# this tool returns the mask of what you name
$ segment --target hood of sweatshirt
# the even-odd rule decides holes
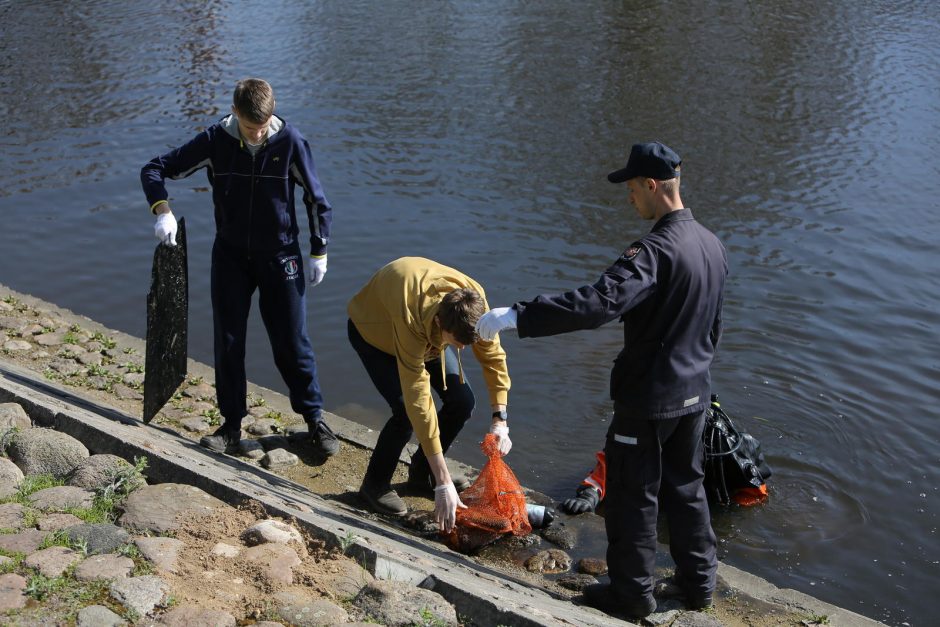
[[[229,135],[238,140],[248,144],[241,135],[239,130],[237,117],[233,114],[230,114],[221,120],[220,125]],[[284,120],[275,115],[273,115],[267,130],[267,134],[266,141],[270,141],[284,126]]]

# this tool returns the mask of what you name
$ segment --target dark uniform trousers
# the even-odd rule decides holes
[[[648,420],[629,417],[615,405],[614,420],[606,439],[607,480],[605,524],[609,543],[607,557],[612,588],[615,595],[628,601],[652,596],[657,540],[657,518],[660,503],[668,521],[670,553],[676,565],[677,579],[689,593],[713,593],[717,567],[716,538],[711,527],[707,500],[703,485],[704,451],[702,437],[705,420],[704,412],[671,419]]]
[[[380,350],[367,342],[358,331],[353,322],[348,320],[348,336],[351,344],[359,356],[376,388],[392,410],[392,414],[380,433],[363,481],[376,489],[383,490],[388,489],[401,453],[413,434],[413,429],[405,408],[396,357]],[[442,353],[446,373],[442,376],[440,358],[425,362],[425,368],[430,376],[430,384],[443,402],[437,414],[442,449],[445,454],[472,413],[476,400],[468,382],[460,380],[459,362],[453,348],[448,346]],[[412,457],[409,475],[418,478],[431,475],[431,471],[426,457],[420,447]]]
[[[295,243],[272,253],[257,255],[235,250],[216,238],[212,251],[211,290],[213,311],[216,385],[219,409],[227,424],[240,423],[247,412],[246,399],[247,388],[245,366],[247,323],[253,292],[259,290],[259,309],[272,347],[275,364],[288,388],[292,409],[303,417],[310,426],[320,419],[323,402],[318,380],[315,356],[306,328],[306,313],[304,261],[299,244]]]

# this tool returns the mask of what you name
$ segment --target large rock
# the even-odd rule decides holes
[[[23,608],[27,602],[27,597],[24,591],[27,585],[27,580],[17,574],[9,573],[11,574],[0,575],[0,613],[4,613],[8,610],[14,610]]]
[[[259,460],[264,457],[265,453],[264,449],[260,443],[256,440],[250,439],[242,439],[239,443],[239,450],[241,455],[250,459]]]
[[[16,403],[0,403],[0,440],[9,431],[14,429],[25,430],[31,428],[31,420],[23,407]]]
[[[186,545],[180,540],[173,538],[154,536],[156,537],[139,537],[134,541],[141,554],[152,563],[160,571],[175,573],[177,569],[178,554]]]
[[[80,563],[74,572],[75,578],[79,581],[110,580],[128,577],[134,569],[134,562],[130,558],[115,554],[92,555]]]
[[[196,385],[185,388],[181,393],[186,397],[199,400],[206,399],[214,399],[216,396],[216,392],[215,388],[207,383],[203,382]]]
[[[260,436],[274,433],[277,427],[277,423],[271,419],[258,419],[249,426],[246,430],[251,434]]]
[[[43,474],[50,474],[58,478],[64,478],[80,463],[89,456],[88,450],[81,442],[66,434],[51,429],[39,428],[31,428],[16,434],[10,438],[8,452],[11,459],[26,475]]]
[[[210,554],[221,557],[233,559],[241,553],[243,547],[220,542],[214,545],[210,551]]]
[[[301,534],[295,527],[280,521],[273,519],[266,519],[255,524],[245,530],[241,535],[241,539],[249,546],[268,543],[277,543],[286,544],[292,542],[303,544],[303,540]]]
[[[290,624],[299,627],[316,627],[346,623],[348,619],[348,614],[345,609],[327,600],[320,598],[314,598],[291,591],[284,591],[274,595],[274,601],[279,617]]]
[[[70,527],[83,524],[82,520],[72,514],[57,512],[45,515],[38,520],[37,526],[42,531],[56,531]]]
[[[246,549],[241,555],[241,559],[259,566],[265,577],[270,581],[289,585],[293,583],[293,567],[301,564],[301,560],[293,549],[283,544],[263,544]]]
[[[32,346],[29,342],[24,340],[13,339],[11,340],[7,340],[1,347],[6,351],[13,352],[27,352],[31,350]]]
[[[72,565],[82,560],[84,556],[75,550],[61,546],[53,546],[34,553],[25,558],[24,563],[25,566],[36,569],[43,575],[50,578],[58,577],[67,569]]]
[[[165,627],[235,627],[236,623],[235,617],[225,612],[210,609],[191,606],[182,606],[173,609],[162,616],[158,625]]]
[[[119,456],[108,454],[96,454],[89,457],[76,466],[67,479],[68,485],[94,490],[103,489],[112,483],[119,472],[123,470],[129,470],[133,466],[128,462]],[[143,480],[139,479],[130,489],[135,489],[143,485]]]
[[[299,464],[299,460],[298,456],[282,448],[279,448],[268,451],[260,461],[261,465],[268,469],[273,471],[282,470]]]
[[[106,607],[98,605],[95,605],[86,607],[79,611],[76,621],[76,627],[122,627],[127,624],[120,616],[116,614]]]
[[[230,507],[197,487],[182,484],[166,483],[141,488],[130,495],[124,505],[125,512],[120,519],[120,525],[139,532],[163,533],[179,529],[178,515],[183,514],[198,516],[205,516],[220,508]]]
[[[5,499],[17,493],[20,484],[24,478],[22,471],[11,461],[0,456],[0,499]]]
[[[94,493],[88,490],[71,486],[56,486],[37,491],[29,496],[29,500],[33,507],[45,511],[63,511],[74,508],[90,508],[94,500]]]
[[[373,575],[353,560],[339,559],[331,562],[326,573],[317,581],[334,598],[344,601],[354,598],[364,587],[376,580]]]
[[[424,617],[429,614],[434,625],[459,625],[455,610],[439,593],[416,587],[404,582],[388,580],[376,580],[363,588],[352,602],[368,615],[389,627],[409,627],[415,623],[417,617]]]
[[[21,504],[15,503],[0,504],[0,529],[7,529],[20,530],[24,525],[25,519],[24,508]]]
[[[149,575],[138,577],[114,579],[110,587],[111,596],[127,608],[135,611],[141,617],[146,616],[158,606],[162,606],[166,603],[170,588],[166,582],[158,577]]]
[[[130,536],[123,528],[107,523],[99,523],[97,524],[84,524],[67,528],[64,533],[73,541],[84,542],[87,546],[87,553],[91,555],[109,553],[114,551],[130,541]]]
[[[48,534],[44,532],[32,529],[28,529],[19,533],[13,534],[6,534],[0,535],[0,549],[13,553],[17,553],[30,554],[38,550],[39,546]]]

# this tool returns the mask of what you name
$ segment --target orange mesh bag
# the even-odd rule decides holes
[[[459,495],[467,509],[457,509],[455,529],[444,536],[446,542],[452,549],[463,552],[470,552],[486,545],[507,534],[521,536],[529,534],[532,529],[528,519],[525,500],[521,485],[512,471],[500,456],[497,445],[498,437],[488,433],[480,446],[488,459],[474,483]]]

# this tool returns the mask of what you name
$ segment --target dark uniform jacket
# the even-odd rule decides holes
[[[726,251],[717,237],[697,222],[688,208],[671,212],[659,219],[647,235],[629,247],[614,264],[607,269],[596,283],[558,295],[541,295],[531,301],[516,303],[519,337],[547,336],[575,330],[596,328],[619,317],[624,324],[624,347],[615,360],[611,376],[611,396],[620,411],[637,418],[666,419],[704,411],[709,402],[710,384],[709,367],[713,359],[721,332],[721,313],[724,283],[728,272]]]

